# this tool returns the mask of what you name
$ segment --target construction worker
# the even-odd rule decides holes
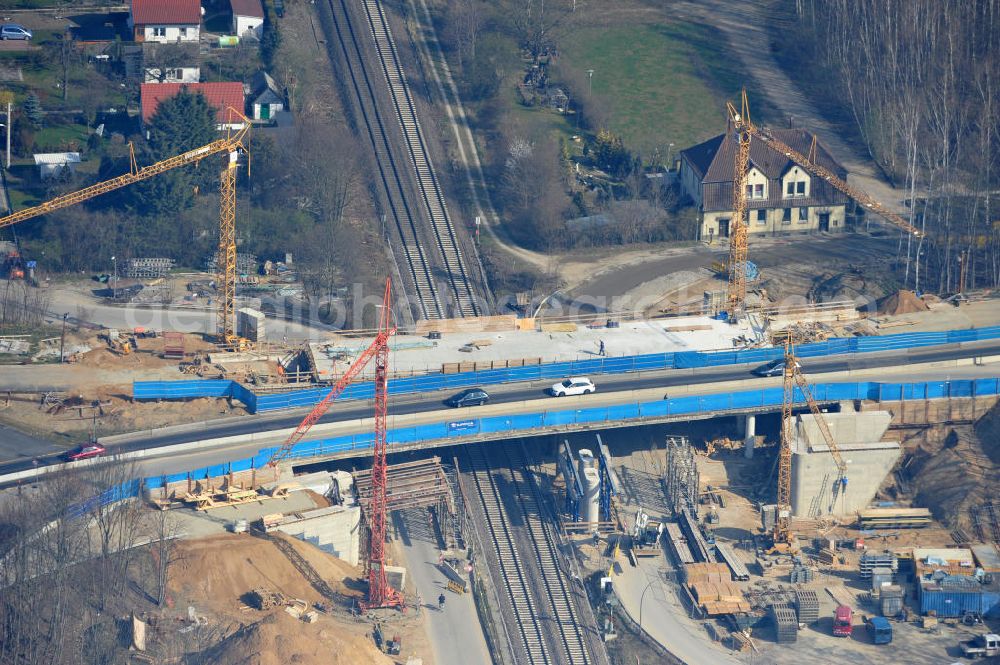
[[[438,600],[438,605],[439,611],[443,611],[444,604],[446,599],[444,594],[443,593],[439,595]]]
[[[599,350],[598,355],[603,357],[606,356],[606,350],[605,343],[603,340],[599,340]]]

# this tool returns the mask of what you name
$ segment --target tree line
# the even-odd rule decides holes
[[[795,0],[788,3],[793,26],[781,26],[786,38],[774,36],[792,55],[784,60],[800,75],[832,83],[824,88],[832,107],[846,107],[871,155],[895,185],[906,191],[911,221],[928,234],[925,240],[911,240],[900,250],[904,257],[903,280],[907,287],[948,293],[958,291],[964,264],[967,289],[1000,286],[1000,228],[996,201],[1000,170],[997,162],[1000,145],[1000,6],[999,0],[912,0],[890,3],[879,0]]]

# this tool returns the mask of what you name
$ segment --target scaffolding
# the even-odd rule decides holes
[[[441,534],[449,548],[453,547],[457,539],[456,506],[452,485],[439,457],[386,466],[386,502],[390,511],[418,508],[433,509]],[[355,488],[364,515],[369,518],[372,493],[372,472],[368,469],[353,472]]]
[[[686,509],[696,515],[699,492],[699,477],[694,450],[687,438],[682,436],[669,436],[666,442],[667,467],[664,482],[666,490],[668,506],[675,516],[680,514]]]
[[[154,279],[166,276],[170,270],[174,267],[175,263],[174,259],[166,258],[153,257],[151,258],[136,258],[130,259],[126,271],[126,277],[134,279]]]
[[[236,254],[235,261],[236,275],[256,275],[258,267],[257,256],[253,254],[240,252]],[[210,259],[206,263],[206,268],[208,272],[216,273],[217,269],[219,252],[217,250]]]

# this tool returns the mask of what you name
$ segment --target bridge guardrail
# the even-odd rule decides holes
[[[780,406],[783,399],[783,388],[775,387],[710,395],[685,396],[657,401],[503,416],[497,416],[433,423],[389,430],[386,437],[390,447],[423,441],[441,441],[479,435],[506,432],[525,435],[551,427],[570,424],[596,424],[637,420]],[[974,397],[1000,394],[1000,378],[900,383],[861,382],[847,383],[824,383],[811,385],[815,399],[822,403],[852,400],[901,401],[956,397]],[[275,446],[261,449],[255,456],[223,464],[202,468],[190,472],[148,478],[143,482],[147,489],[156,489],[170,483],[216,476],[263,467],[276,450]],[[343,452],[371,448],[374,436],[371,432],[303,442],[294,447],[289,459],[300,460]],[[801,393],[797,388],[794,396],[798,403],[806,403]]]
[[[780,346],[756,349],[705,352],[689,351],[556,362],[530,366],[451,374],[430,374],[391,380],[389,386],[390,395],[409,394],[486,385],[560,378],[573,375],[621,374],[635,372],[674,369],[689,369],[765,362],[781,357],[784,351]],[[313,406],[327,394],[330,388],[311,388],[283,393],[256,395],[247,387],[236,382],[224,380],[183,380],[163,382],[133,382],[133,398],[139,400],[164,399],[181,399],[199,397],[229,397],[240,400],[251,413]],[[935,332],[906,333],[876,337],[832,338],[825,341],[796,346],[796,354],[803,358],[909,349],[965,342],[1000,339],[1000,326],[984,328]],[[374,396],[374,386],[370,381],[349,386],[341,395],[340,400],[369,399]]]

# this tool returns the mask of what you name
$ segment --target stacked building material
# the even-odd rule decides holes
[[[819,620],[819,601],[818,594],[812,590],[796,590],[796,607],[798,615],[798,622],[801,624],[810,624]]]
[[[878,508],[865,510],[858,512],[859,524],[860,529],[887,529],[920,528],[928,526],[931,522],[932,516],[930,511],[925,508]]]
[[[731,579],[729,567],[723,563],[698,563],[684,566],[685,581],[692,596],[707,616],[750,612],[751,606],[745,599],[742,591]]]
[[[665,524],[667,540],[672,551],[678,562],[685,564],[690,564],[694,563],[694,558],[687,544],[687,540],[683,535],[678,524],[671,522]]]
[[[726,543],[715,543],[717,553],[731,570],[733,578],[737,580],[749,580],[750,576],[749,572],[744,562],[738,557],[736,553],[730,545]]]
[[[861,555],[859,562],[859,569],[861,578],[866,580],[872,578],[873,571],[877,568],[881,569],[888,568],[892,574],[898,571],[898,560],[896,556],[890,552],[884,552],[880,553],[872,552],[867,552]]]
[[[795,611],[787,604],[783,603],[777,603],[771,606],[771,613],[775,629],[775,637],[777,642],[787,644],[797,642],[798,626],[798,622]]]
[[[896,617],[902,613],[904,605],[904,595],[902,587],[898,585],[885,586],[881,589],[879,606],[881,615],[888,617]]]
[[[800,563],[795,565],[790,573],[790,582],[793,584],[803,584],[811,582],[814,578],[814,571],[809,567]]]
[[[241,337],[249,340],[253,342],[262,342],[266,340],[266,317],[264,313],[251,308],[242,308],[237,311],[237,334]]]
[[[970,549],[956,548],[914,548],[913,552],[914,566],[914,571],[918,580],[925,580],[942,573],[949,576],[971,576],[975,574],[975,567],[973,555]]]

